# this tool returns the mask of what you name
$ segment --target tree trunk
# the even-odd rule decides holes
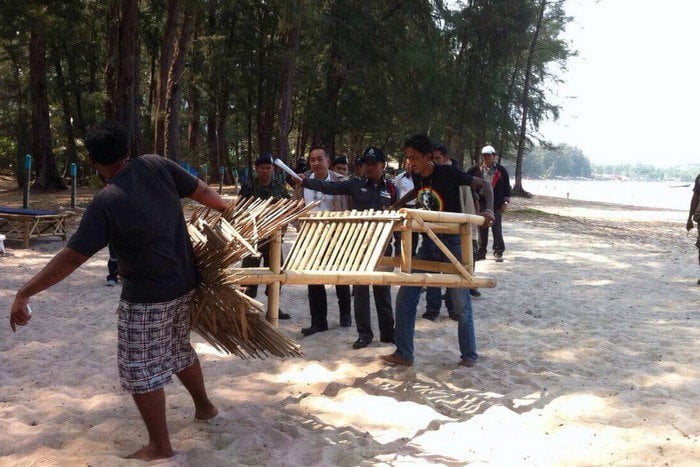
[[[30,122],[27,115],[25,105],[27,98],[23,81],[22,65],[19,54],[14,48],[7,47],[5,50],[11,60],[13,73],[13,87],[15,91],[14,97],[17,107],[16,119],[13,125],[16,138],[16,145],[17,149],[16,154],[15,173],[17,181],[19,187],[24,187],[30,180],[25,180],[24,159],[25,154],[30,151],[31,145],[31,141],[29,127]]]
[[[289,133],[291,129],[291,113],[292,99],[294,91],[294,82],[296,67],[296,61],[300,43],[301,27],[297,24],[291,24],[289,31],[285,32],[286,55],[282,77],[282,88],[280,94],[280,107],[278,123],[277,157],[286,162],[289,160]]]
[[[193,31],[194,17],[193,11],[189,8],[184,11],[182,22],[180,26],[176,43],[174,47],[170,70],[169,69],[165,101],[165,118],[164,122],[165,128],[165,137],[163,147],[163,155],[172,160],[177,160],[179,157],[179,128],[178,124],[179,118],[180,82],[184,71],[184,67],[187,50]]]
[[[105,101],[105,118],[112,120],[116,120],[116,102],[117,96],[116,77],[118,62],[119,36],[119,0],[113,0],[109,8],[107,19],[106,63],[105,68],[105,85],[107,97]]]
[[[77,151],[73,126],[73,118],[70,103],[70,99],[64,77],[61,62],[61,58],[58,52],[58,47],[52,48],[52,57],[54,62],[54,66],[56,74],[56,80],[57,90],[61,99],[62,113],[65,130],[66,142],[66,162],[63,173],[64,177],[71,163],[76,162],[77,158]]]
[[[198,88],[194,84],[190,83],[189,92],[189,110],[188,133],[188,149],[191,154],[198,154],[198,150],[200,138],[201,128],[199,117],[200,113],[201,99]],[[210,166],[210,170],[214,170],[214,166]]]
[[[138,0],[121,0],[120,5],[120,11],[118,64],[116,80],[117,85],[116,114],[116,119],[126,130],[129,141],[129,147],[133,155],[140,155],[141,147],[140,122],[140,99],[138,74],[139,64],[138,27]]]
[[[182,2],[181,0],[168,0],[168,13],[164,32],[155,103],[155,108],[153,113],[154,127],[154,153],[164,155],[165,125],[165,108],[168,82],[168,78],[171,68],[171,62],[173,58],[173,52],[177,38],[178,28],[178,23]]]
[[[542,25],[547,2],[544,0],[540,0],[537,22],[528,54],[525,70],[525,77],[522,98],[522,112],[521,121],[516,158],[515,182],[512,193],[515,196],[531,197],[531,194],[524,190],[522,186],[522,169],[524,148],[527,135],[527,124],[529,101],[529,90],[531,75],[531,70],[533,58],[536,48],[540,30]]]
[[[207,149],[208,159],[212,174],[216,174],[218,178],[220,173],[219,171],[222,165],[218,157],[217,136],[217,125],[216,112],[212,103],[208,113],[207,114]]]
[[[32,123],[32,151],[35,173],[37,177],[34,185],[37,189],[49,191],[66,189],[66,185],[58,173],[56,159],[52,151],[52,142],[50,124],[49,106],[47,93],[46,60],[46,39],[41,21],[36,19],[30,34],[29,49],[29,58],[30,66],[29,70]]]

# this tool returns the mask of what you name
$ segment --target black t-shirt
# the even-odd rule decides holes
[[[171,160],[155,155],[146,155],[131,159],[126,167],[111,179],[106,187],[96,195],[85,211],[77,231],[69,240],[68,248],[90,257],[111,242],[119,262],[119,270],[124,280],[121,298],[134,303],[151,303],[167,301],[177,298],[195,287],[198,282],[193,252],[186,226],[180,200],[192,194],[197,188],[198,180]]]
[[[442,165],[436,165],[432,173],[427,177],[423,177],[417,174],[413,175],[414,185],[418,191],[416,202],[418,207],[433,211],[455,212],[462,213],[460,201],[460,186],[465,185],[471,185],[473,177],[454,166]]]

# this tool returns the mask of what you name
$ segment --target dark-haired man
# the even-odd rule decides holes
[[[364,166],[366,177],[333,182],[307,178],[300,182],[303,187],[331,195],[349,195],[351,202],[351,208],[360,211],[371,209],[384,210],[397,200],[397,190],[391,181],[385,179],[383,172],[386,165],[386,156],[381,149],[370,146],[363,153]],[[373,339],[370,316],[369,285],[355,285],[353,288],[355,316],[358,334],[358,339],[353,344],[353,348],[358,349],[368,346]],[[381,342],[393,342],[393,331],[394,321],[392,308],[390,286],[373,285],[372,287],[378,318]],[[385,254],[391,255],[391,245],[389,241]]]
[[[251,183],[243,186],[240,193],[240,197],[251,197],[263,199],[273,198],[274,200],[287,199],[291,196],[285,187],[274,178],[274,160],[272,155],[268,153],[258,157],[255,162],[255,176]],[[269,267],[270,261],[270,244],[267,243],[259,247],[260,257],[247,256],[242,262],[242,267],[246,268],[251,267],[259,267],[263,261],[265,266]],[[251,285],[246,288],[246,294],[254,299],[257,295],[257,285]],[[283,320],[290,319],[290,315],[278,310],[278,317]],[[266,290],[266,295],[268,295],[269,285]]]
[[[461,212],[459,187],[465,185],[483,189],[486,208],[483,213],[487,225],[493,222],[494,217],[492,209],[493,197],[490,185],[461,171],[455,167],[445,165],[439,166],[432,161],[433,144],[427,135],[415,135],[404,142],[404,151],[414,175],[414,184],[417,191],[417,203],[422,208],[435,211]],[[396,351],[392,354],[381,357],[387,364],[409,366],[413,364],[414,356],[413,340],[415,329],[416,312],[421,293],[421,286],[401,286],[396,297],[396,312],[395,335]],[[458,315],[458,336],[461,358],[460,365],[469,367],[474,366],[477,359],[475,336],[470,296],[466,289],[448,288],[454,307],[454,313]],[[447,258],[430,238],[424,238],[415,259],[448,262]],[[440,234],[441,240],[457,258],[461,257],[460,235]]]
[[[343,156],[336,156],[333,160],[331,170],[348,178],[349,172],[349,168],[348,161],[347,157]]]
[[[11,308],[10,323],[12,328],[26,325],[31,318],[27,308],[29,298],[61,281],[102,248],[111,244],[116,252],[123,284],[118,312],[118,367],[122,387],[131,393],[148,430],[149,440],[148,444],[127,457],[149,461],[173,456],[166,419],[164,386],[171,381],[172,374],[176,374],[193,398],[195,409],[195,419],[207,420],[219,413],[207,396],[200,365],[196,354],[189,342],[190,305],[197,282],[195,260],[181,206],[181,198],[188,197],[214,209],[223,210],[227,204],[217,193],[172,161],[156,155],[147,155],[130,159],[125,130],[115,123],[106,122],[91,129],[86,136],[85,142],[91,162],[107,182],[106,187],[97,194],[86,209],[77,231],[62,250],[36,275],[19,289]]]

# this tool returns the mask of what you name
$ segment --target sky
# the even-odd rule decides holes
[[[559,74],[566,82],[557,86],[552,100],[561,107],[560,120],[541,123],[538,134],[549,141],[577,146],[595,164],[637,163],[664,167],[687,164],[700,164],[700,118],[700,2],[693,0],[567,0],[565,7],[568,15],[574,17],[564,35],[578,55],[569,59],[566,72]]]

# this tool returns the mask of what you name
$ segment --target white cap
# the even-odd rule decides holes
[[[490,145],[487,145],[483,147],[481,151],[481,154],[492,154],[490,155],[496,154],[495,148],[494,147]]]

